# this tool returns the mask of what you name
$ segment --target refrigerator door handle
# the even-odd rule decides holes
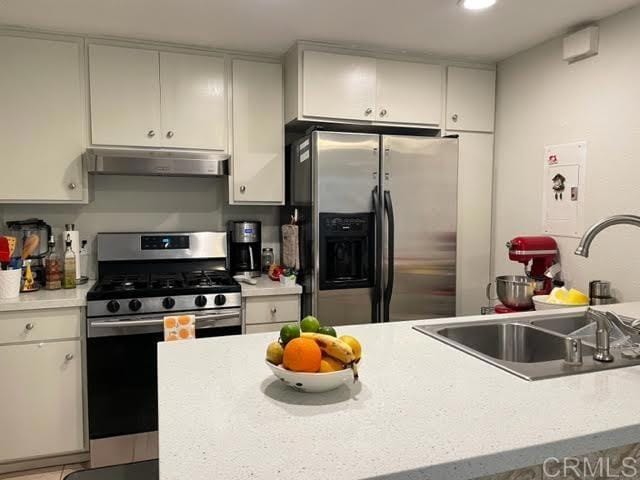
[[[387,248],[388,252],[387,271],[387,284],[384,290],[384,322],[389,322],[390,303],[392,297],[394,282],[394,260],[395,256],[394,241],[395,230],[394,225],[394,219],[393,204],[390,192],[389,190],[384,190],[384,207],[388,221],[388,231]]]
[[[374,290],[372,310],[372,322],[376,323],[380,322],[380,303],[381,299],[380,276],[382,269],[381,233],[380,224],[380,217],[381,213],[380,202],[380,198],[378,186],[376,185],[372,191],[372,198],[374,218],[374,250],[375,254],[374,263]]]

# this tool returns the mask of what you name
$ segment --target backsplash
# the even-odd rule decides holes
[[[88,240],[91,257],[89,276],[94,276],[96,261],[95,240],[97,232],[132,231],[154,231],[225,230],[227,221],[233,219],[257,220],[262,222],[262,245],[274,248],[275,256],[279,259],[279,208],[274,206],[239,206],[227,204],[227,178],[104,176],[90,177],[91,200],[87,205],[57,205],[51,204],[33,205],[0,205],[0,218],[4,230],[6,221],[33,218],[41,218],[52,226],[60,245],[60,235],[66,223],[73,223],[79,231],[81,240]]]

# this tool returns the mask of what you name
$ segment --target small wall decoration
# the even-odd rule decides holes
[[[586,165],[586,155],[587,147],[586,142],[574,143],[546,146],[544,156],[543,195],[543,230],[545,234],[559,236],[580,237],[584,229],[584,205]]]

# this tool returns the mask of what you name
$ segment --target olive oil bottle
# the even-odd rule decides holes
[[[72,243],[71,238],[68,233],[65,242],[66,247],[64,255],[64,270],[62,286],[65,289],[71,289],[76,288],[76,267],[75,254],[72,248]]]

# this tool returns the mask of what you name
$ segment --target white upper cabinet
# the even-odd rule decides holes
[[[351,121],[373,123],[440,126],[442,106],[442,66],[423,63],[382,59],[370,57],[301,49],[297,49],[288,53],[286,58],[287,80],[286,102],[287,120],[319,120],[346,122]]]
[[[0,164],[2,168],[0,175],[0,202],[77,202],[83,200],[83,179],[82,162],[84,127],[84,115],[82,42],[76,39],[62,40],[50,40],[42,38],[13,37],[0,35]]]
[[[225,63],[223,58],[205,55],[159,52],[155,50],[91,44],[89,50],[92,145],[149,146],[219,150],[226,150],[227,122],[225,75]]]
[[[223,58],[210,56],[160,52],[160,77],[163,145],[173,147],[220,150],[224,150],[226,146],[226,120],[225,63]]]
[[[355,120],[370,120],[374,119],[376,88],[376,60],[372,58],[312,51],[304,51],[303,70],[303,115],[309,117],[324,117]]]
[[[159,56],[158,51],[100,45],[89,45],[89,54],[92,143],[98,145],[160,146],[162,140],[161,133],[159,67]]]
[[[281,64],[238,60],[234,60],[232,69],[233,109],[233,167],[230,181],[231,203],[263,203],[280,204],[284,203],[284,130],[283,107],[283,73]]]
[[[495,82],[496,76],[495,71],[469,68],[448,67],[447,89],[446,128],[452,130],[486,132],[493,132],[494,128],[495,102]]]
[[[422,124],[439,125],[441,117],[442,91],[442,69],[440,65],[383,60],[377,60],[376,70],[377,86],[375,121],[383,122]]]

